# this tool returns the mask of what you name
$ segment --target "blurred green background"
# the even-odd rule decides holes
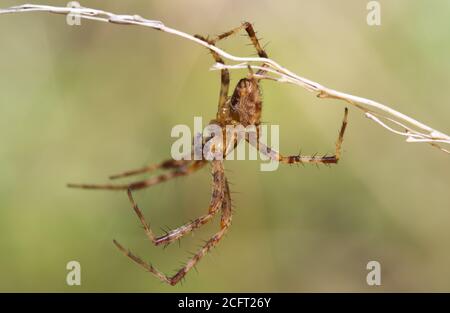
[[[167,249],[155,248],[147,240],[123,192],[73,190],[65,187],[68,182],[106,182],[107,175],[166,159],[170,153],[170,129],[176,124],[193,125],[193,116],[202,116],[206,122],[215,115],[219,88],[219,73],[207,70],[214,63],[206,50],[186,40],[148,29],[82,20],[82,26],[67,26],[64,17],[40,12],[0,16],[0,252],[0,291],[435,291],[450,291],[450,197],[449,156],[427,145],[409,144],[363,117],[359,111],[351,109],[342,162],[331,168],[281,166],[276,172],[259,172],[260,161],[226,162],[226,169],[232,185],[235,212],[232,228],[223,242],[188,275],[184,286],[167,287],[122,256],[112,244],[113,237],[168,274],[217,229],[218,220]],[[450,1],[382,1],[382,26],[370,28],[366,22],[366,1],[197,1],[133,1],[81,1],[82,5],[159,20],[189,33],[218,34],[247,20],[255,23],[270,56],[296,73],[336,89],[379,101],[449,134]],[[263,121],[280,125],[282,153],[332,152],[344,109],[343,102],[319,99],[297,86],[263,81],[264,97]],[[167,225],[174,227],[206,212],[210,191],[210,173],[205,169],[194,175],[135,193],[135,197],[156,230]],[[244,36],[233,37],[220,46],[237,55],[249,56],[255,53]],[[382,264],[382,287],[371,287],[366,285],[366,264],[373,259]],[[66,263],[73,259],[82,263],[82,286],[66,286]],[[233,85],[244,72],[232,72]],[[22,2],[3,0],[2,8]],[[63,1],[46,0],[44,4],[65,5]]]

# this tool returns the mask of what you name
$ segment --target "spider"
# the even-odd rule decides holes
[[[229,184],[224,172],[223,158],[210,160],[180,160],[170,159],[160,163],[110,176],[110,180],[150,172],[157,170],[164,170],[169,172],[151,178],[127,184],[107,184],[103,185],[87,184],[68,184],[69,187],[89,189],[127,190],[129,200],[135,213],[139,219],[149,240],[156,246],[167,245],[179,239],[212,220],[217,213],[221,212],[220,228],[192,257],[187,263],[172,276],[166,275],[125,248],[114,239],[113,243],[126,256],[162,281],[170,285],[175,285],[182,280],[189,271],[213,248],[220,242],[231,225],[232,217],[232,210]],[[178,228],[169,231],[164,235],[156,236],[151,229],[140,209],[133,198],[132,191],[152,186],[177,177],[189,175],[201,169],[209,162],[211,166],[212,184],[212,193],[207,213]],[[221,86],[216,118],[211,121],[209,125],[218,125],[225,132],[225,125],[240,124],[245,127],[251,125],[260,126],[262,104],[260,84],[261,77],[266,73],[264,63],[255,76],[250,66],[248,76],[239,80],[230,98],[229,94],[230,74],[226,68],[221,70]],[[336,144],[335,154],[331,156],[308,156],[300,155],[285,156],[259,142],[259,138],[256,142],[249,141],[249,137],[245,137],[246,141],[272,160],[288,164],[337,164],[340,157],[342,144],[347,122],[348,111],[346,107],[342,124]],[[219,41],[239,32],[245,30],[259,56],[263,58],[269,58],[261,46],[252,25],[248,22],[244,22],[239,26],[212,39],[198,35],[194,36],[214,46]],[[215,62],[224,64],[223,59],[214,51],[210,50]],[[223,155],[224,157],[233,150],[224,149]],[[235,139],[233,149],[238,143]]]

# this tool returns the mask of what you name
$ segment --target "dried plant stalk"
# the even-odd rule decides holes
[[[406,142],[421,142],[430,144],[449,154],[448,145],[450,145],[450,136],[436,130],[420,122],[381,103],[368,99],[344,93],[324,86],[296,74],[269,58],[253,57],[241,57],[235,56],[219,48],[182,31],[168,27],[161,21],[145,19],[138,15],[122,15],[95,9],[82,7],[78,8],[49,6],[42,5],[25,4],[0,10],[0,14],[17,13],[40,11],[66,15],[70,14],[80,18],[124,25],[137,25],[151,28],[181,37],[196,43],[214,51],[223,58],[236,62],[238,64],[226,65],[218,63],[211,68],[215,70],[224,68],[233,69],[246,69],[249,65],[253,68],[260,69],[261,65],[254,64],[265,64],[266,74],[261,77],[279,82],[286,82],[300,86],[311,92],[316,93],[319,98],[329,98],[342,100],[363,111],[366,117],[393,133],[406,137]]]

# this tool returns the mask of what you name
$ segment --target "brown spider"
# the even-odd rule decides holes
[[[178,160],[170,159],[161,163],[111,176],[110,178],[114,179],[153,171],[159,169],[171,171],[164,174],[128,184],[108,184],[104,185],[82,184],[68,184],[69,187],[92,189],[127,190],[129,199],[135,212],[139,219],[149,240],[156,246],[170,244],[210,221],[220,210],[221,216],[220,230],[210,238],[200,250],[179,270],[171,277],[166,275],[125,248],[115,240],[113,241],[117,248],[136,263],[163,281],[171,285],[177,284],[196,264],[202,257],[218,244],[231,224],[232,216],[231,202],[229,185],[224,173],[223,158],[233,150],[225,149],[222,159],[206,160]],[[208,210],[206,214],[190,222],[159,237],[155,236],[138,206],[133,199],[131,191],[152,186],[176,177],[188,175],[204,167],[207,163],[211,163],[212,185],[212,194]],[[267,72],[262,68],[254,75],[249,66],[249,76],[240,80],[235,88],[231,97],[228,96],[229,88],[229,72],[226,68],[221,70],[221,88],[216,119],[212,120],[209,125],[218,125],[225,132],[226,125],[240,124],[245,127],[250,125],[259,126],[260,122],[262,105],[259,82],[261,76]],[[341,146],[347,122],[347,108],[344,117],[336,145],[335,156],[309,156],[297,155],[285,157],[261,143],[259,139],[255,142],[250,141],[248,135],[244,138],[257,149],[272,160],[289,164],[297,163],[328,164],[337,163],[340,157]],[[265,58],[269,57],[261,47],[251,23],[245,22],[240,26],[211,39],[196,35],[196,37],[213,45],[217,42],[239,32],[244,28],[259,56]],[[212,55],[216,62],[224,64],[222,58],[215,52],[211,50]],[[238,145],[237,140],[233,140],[233,149]]]

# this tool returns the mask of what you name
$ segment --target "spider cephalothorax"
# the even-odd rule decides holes
[[[170,159],[161,163],[111,176],[110,178],[113,179],[160,170],[169,171],[162,174],[128,184],[108,184],[104,185],[88,184],[69,184],[69,187],[92,189],[127,190],[129,199],[135,212],[139,219],[149,240],[156,246],[169,244],[180,239],[187,234],[212,220],[217,213],[221,213],[220,229],[197,251],[187,263],[172,276],[166,275],[125,248],[114,239],[114,243],[126,256],[162,281],[172,285],[177,284],[196,264],[202,257],[218,244],[230,226],[232,216],[230,190],[224,171],[223,161],[228,153],[234,150],[226,148],[220,151],[222,158],[196,160],[189,155],[180,160]],[[132,191],[149,187],[176,177],[186,176],[204,167],[207,163],[211,165],[212,187],[211,199],[206,214],[160,236],[155,236],[132,196]],[[221,71],[221,84],[217,115],[210,123],[219,126],[225,134],[226,125],[258,126],[260,122],[262,105],[259,82],[265,73],[266,63],[262,65],[255,75],[249,66],[249,76],[239,81],[231,97],[228,96],[230,79],[228,69],[224,68]],[[249,140],[250,136],[245,138],[248,142],[273,161],[288,164],[297,163],[324,164],[337,163],[340,157],[340,151],[347,122],[347,108],[336,145],[336,153],[331,156],[308,156],[302,155],[284,156],[260,142]],[[251,24],[247,22],[230,31],[222,34],[211,40],[198,35],[196,37],[213,45],[218,41],[245,29],[260,58],[268,58],[267,53],[261,47]],[[223,60],[214,50],[210,51],[216,62],[224,64]],[[217,145],[211,145],[212,149],[217,149],[217,146],[225,146],[221,143]],[[237,142],[231,147],[236,146]]]

